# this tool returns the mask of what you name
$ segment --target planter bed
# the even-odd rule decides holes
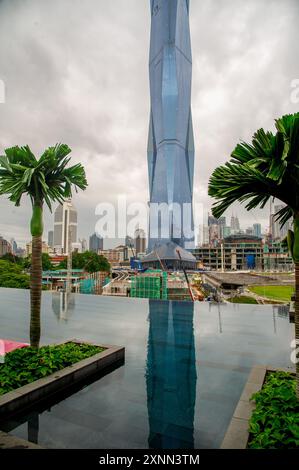
[[[221,448],[226,449],[269,448],[283,447],[280,445],[276,445],[279,441],[285,439],[285,432],[290,425],[291,429],[289,443],[285,445],[285,448],[298,446],[294,437],[299,431],[299,413],[297,425],[295,424],[294,415],[297,415],[297,408],[293,398],[290,383],[291,385],[292,375],[295,379],[295,373],[290,369],[284,369],[267,366],[254,366],[251,372],[222,443]],[[264,424],[268,422],[264,412],[269,412],[267,401],[271,410],[271,427],[262,435]],[[289,423],[285,422],[285,415],[286,401],[290,412]],[[287,381],[287,384],[282,389],[277,386],[281,384],[281,381]],[[283,403],[283,409],[280,411],[279,402]],[[275,424],[275,420],[280,420],[279,424]],[[276,409],[271,409],[275,402]],[[271,399],[267,398],[269,393],[271,393]],[[256,398],[258,403],[256,404],[253,398]],[[284,429],[278,429],[281,425]],[[275,376],[271,375],[275,372]]]
[[[76,340],[71,340],[59,345],[53,345],[53,348],[66,345],[82,345],[86,353],[85,358],[65,367],[61,363],[61,367],[49,375],[34,381],[8,392],[0,395],[0,422],[12,415],[48,398],[52,395],[66,389],[103,370],[117,363],[123,363],[124,359],[124,347],[104,345],[98,345]],[[46,375],[46,367],[42,372]],[[87,353],[89,348],[90,354]],[[0,375],[1,373],[1,365],[0,367]],[[2,385],[2,393],[4,387]],[[50,348],[46,347],[47,351]],[[75,357],[71,355],[69,357]]]

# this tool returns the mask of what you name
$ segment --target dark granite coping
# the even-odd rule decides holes
[[[267,372],[285,371],[283,372],[293,373],[294,369],[279,368],[263,365],[253,367],[250,374],[242,394],[235,410],[221,446],[221,449],[246,449],[247,447],[249,436],[249,423],[252,413],[255,408],[255,403],[250,400],[252,394],[260,391],[264,383]]]
[[[55,344],[65,344],[70,342],[74,342],[80,344],[88,344],[104,348],[104,351],[82,360],[74,364],[43,378],[0,396],[0,419],[4,419],[19,411],[27,408],[33,404],[47,398],[53,394],[61,391],[114,364],[124,360],[125,356],[125,348],[113,345],[100,345],[95,343],[74,339]],[[0,448],[16,447],[17,443],[17,438],[8,434],[0,432]],[[25,441],[19,444],[26,448],[39,447]]]

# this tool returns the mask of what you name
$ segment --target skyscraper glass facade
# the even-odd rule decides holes
[[[149,68],[150,74],[150,85],[151,107],[148,146],[148,161],[150,204],[149,239],[148,248],[150,252],[157,245],[165,243],[171,240],[184,248],[192,248],[194,244],[192,200],[193,191],[194,155],[194,145],[191,106],[191,86],[192,68],[191,47],[189,23],[189,0],[151,0],[151,35]],[[158,204],[166,204],[168,208],[168,219],[156,213]]]

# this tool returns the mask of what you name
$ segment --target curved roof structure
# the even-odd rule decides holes
[[[164,244],[155,247],[154,250],[147,255],[143,257],[142,262],[143,263],[159,261],[159,257],[162,261],[165,260],[176,260],[180,263],[180,259],[177,250],[180,253],[182,262],[187,262],[196,263],[196,258],[189,252],[183,248],[171,241]]]

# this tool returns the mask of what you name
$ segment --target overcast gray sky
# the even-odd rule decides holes
[[[81,161],[86,168],[89,186],[86,191],[75,196],[74,201],[79,213],[79,236],[87,238],[93,231],[97,219],[94,213],[97,204],[104,201],[114,201],[118,194],[126,194],[129,201],[148,201],[148,189],[146,150],[149,113],[148,59],[150,26],[149,0],[28,0],[0,0],[0,78],[6,85],[6,102],[0,105],[0,154],[7,146],[29,144],[38,155],[45,148],[58,142],[66,142],[72,148],[74,161]],[[299,0],[191,0],[190,16],[193,57],[192,107],[196,150],[195,181],[195,201],[203,203],[207,209],[211,203],[207,195],[208,177],[216,166],[226,161],[231,151],[240,139],[249,139],[258,127],[272,128],[274,118],[286,113],[298,112],[298,104],[290,102],[291,81],[299,77]],[[1,196],[0,201],[0,234],[7,238],[14,237],[22,245],[30,238],[28,226],[30,207],[25,198],[21,208],[15,208]],[[234,210],[239,215],[244,228],[258,221],[266,228],[268,218],[267,211],[255,211],[250,214],[236,206]],[[47,212],[45,218],[45,231],[52,227],[53,217]]]

